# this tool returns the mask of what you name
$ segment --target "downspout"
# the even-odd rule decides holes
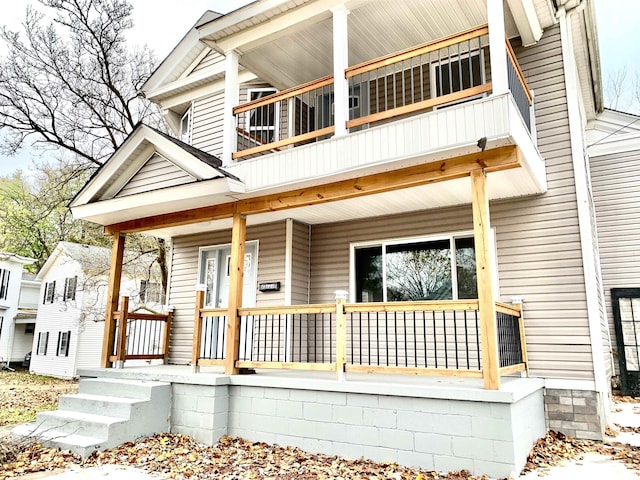
[[[601,396],[601,406],[608,397],[608,385],[604,360],[603,338],[601,330],[598,288],[595,281],[597,272],[597,257],[594,248],[594,240],[593,236],[594,226],[592,222],[590,196],[586,164],[586,152],[584,146],[584,132],[578,96],[579,88],[573,53],[573,41],[569,14],[585,6],[581,0],[577,6],[568,11],[562,5],[558,10],[557,16],[560,25],[562,49],[571,149],[575,183],[583,268],[594,377],[595,388],[597,393]],[[608,420],[606,411],[603,407],[605,420]]]

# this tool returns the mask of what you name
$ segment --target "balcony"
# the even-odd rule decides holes
[[[488,26],[484,25],[454,35],[351,67],[344,72],[348,83],[348,119],[346,126],[351,133],[420,113],[442,109],[483,98],[492,93],[491,68],[489,49]],[[328,76],[240,105],[234,109],[237,135],[237,151],[233,155],[233,159],[244,159],[275,152],[329,138],[335,133],[334,76]],[[508,83],[514,102],[528,131],[532,132],[532,97],[508,40],[506,40],[508,56]]]

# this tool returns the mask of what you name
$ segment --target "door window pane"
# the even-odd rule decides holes
[[[398,301],[452,299],[451,248],[448,240],[437,240],[439,241],[421,242],[386,246],[386,279],[387,301]]]

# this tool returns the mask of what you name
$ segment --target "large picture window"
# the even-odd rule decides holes
[[[441,238],[383,242],[354,247],[355,302],[377,302],[435,300],[468,299],[477,298],[476,262],[473,237],[469,235],[460,235]]]

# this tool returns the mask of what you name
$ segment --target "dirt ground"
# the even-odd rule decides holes
[[[20,371],[12,372],[4,370],[0,372],[0,437],[5,433],[9,432],[14,425],[30,422],[34,420],[37,412],[56,409],[59,396],[66,393],[76,393],[78,388],[78,381],[58,379],[31,374],[26,371]]]

